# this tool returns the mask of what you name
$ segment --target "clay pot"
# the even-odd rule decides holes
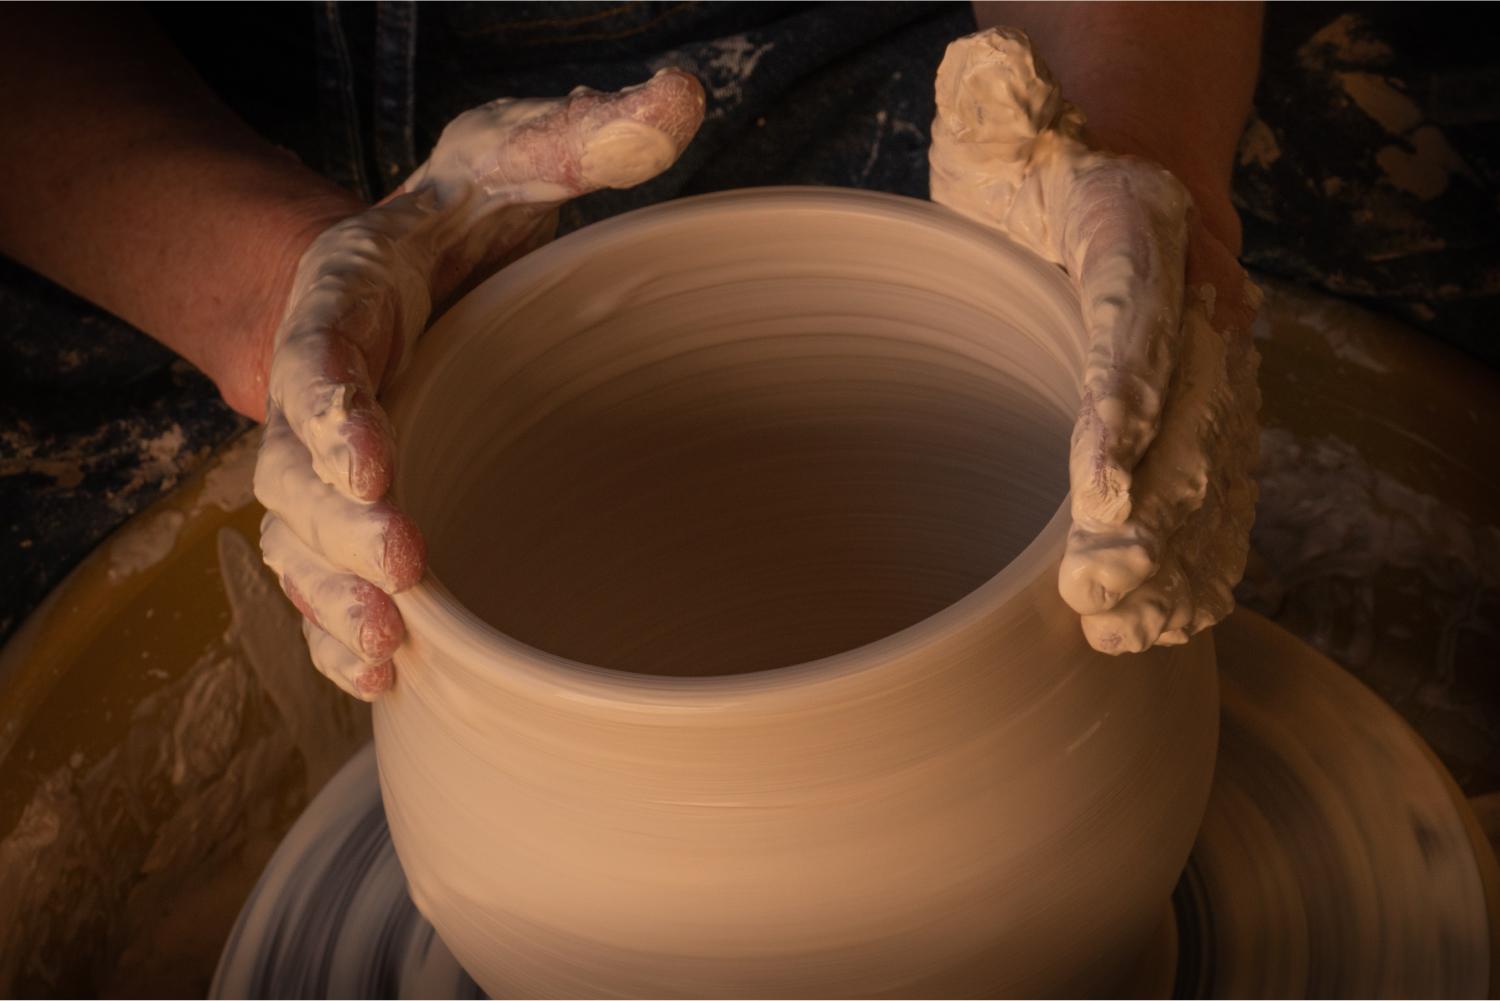
[[[1205,808],[1217,737],[1217,691],[1210,640],[1115,659],[1091,651],[1055,586],[1068,520],[1065,459],[1085,345],[1075,297],[1063,274],[998,236],[926,202],[834,189],[767,189],[669,203],[590,227],[542,249],[483,285],[440,320],[390,398],[401,442],[396,497],[428,535],[431,575],[397,600],[409,631],[394,691],[376,706],[375,729],[385,810],[415,900],[468,971],[493,995],[974,995],[1096,992],[1113,988],[1155,934]]]

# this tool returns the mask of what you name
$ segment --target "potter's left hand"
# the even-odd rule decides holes
[[[1243,573],[1256,491],[1250,470],[1258,455],[1256,357],[1249,333],[1260,296],[1223,242],[1207,231],[1182,182],[1154,163],[1097,149],[1084,139],[1082,114],[1066,101],[1022,31],[993,29],[952,42],[938,72],[931,156],[932,199],[997,229],[1066,270],[1078,289],[1088,338],[1080,409],[1072,436],[1069,465],[1073,519],[1059,581],[1061,595],[1082,617],[1083,631],[1093,647],[1111,654],[1182,642],[1233,610],[1232,589]],[[1229,212],[1226,177],[1223,199],[1212,206],[1218,219]]]
[[[262,525],[262,554],[301,613],[312,658],[320,670],[352,695],[371,700],[394,680],[390,659],[403,636],[403,624],[390,595],[414,584],[426,569],[423,539],[410,519],[384,499],[393,477],[394,434],[376,396],[401,364],[433,314],[499,267],[551,237],[559,203],[601,187],[629,187],[653,177],[675,161],[701,122],[705,98],[697,81],[681,71],[664,71],[645,84],[612,94],[580,88],[564,99],[499,100],[461,115],[446,128],[427,162],[388,200],[329,227],[303,254],[272,349],[265,433],[255,472],[255,495],[269,511]]]

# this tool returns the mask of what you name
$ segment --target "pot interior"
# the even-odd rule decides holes
[[[693,216],[633,236],[617,222],[591,247],[587,230],[536,254],[502,285],[484,287],[445,320],[443,361],[417,373],[427,389],[401,415],[400,499],[427,535],[432,573],[472,612],[513,638],[553,654],[609,669],[679,677],[753,672],[813,660],[879,640],[944,609],[992,577],[1033,540],[1064,500],[1076,358],[1056,349],[1072,319],[1057,290],[974,235],[933,244],[922,266],[902,262],[911,245],[892,221],[870,232],[814,213],[762,213],[713,225]],[[970,286],[988,276],[991,287],[976,295]]]

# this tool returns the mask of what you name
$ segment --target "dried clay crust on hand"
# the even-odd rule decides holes
[[[1259,293],[1240,272],[1233,279],[1242,289],[1184,288],[1190,203],[1183,186],[1166,171],[1143,160],[1093,151],[1081,139],[1083,115],[1067,102],[1023,32],[995,28],[952,42],[938,74],[931,160],[932,199],[997,229],[1066,270],[1078,287],[1090,343],[1070,458],[1074,522],[1059,576],[1059,592],[1083,618],[1084,632],[1095,649],[1119,653],[1179,642],[1223,619],[1233,608],[1232,589],[1243,573],[1256,494],[1251,472],[1258,454],[1256,356],[1244,323],[1213,325],[1216,294],[1234,294],[1256,303]]]

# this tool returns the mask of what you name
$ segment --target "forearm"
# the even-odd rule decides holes
[[[1234,251],[1239,248],[1239,226],[1229,202],[1229,183],[1237,144],[1250,109],[1258,68],[1262,9],[1259,3],[1099,3],[977,2],[973,4],[979,26],[1010,25],[1025,30],[1061,85],[1063,94],[1086,112],[1090,133],[1106,148],[1148,157],[1172,170],[1188,187],[1203,214],[1206,228]]]
[[[263,404],[265,350],[287,293],[296,259],[319,230],[360,207],[356,199],[263,140],[221,104],[144,15],[134,10],[14,6],[0,19],[0,92],[7,95],[7,113],[0,117],[0,251],[130,322],[180,353],[213,377],[233,406],[257,417]]]

